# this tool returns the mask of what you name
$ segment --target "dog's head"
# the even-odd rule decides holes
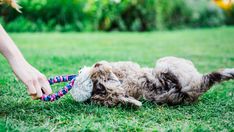
[[[110,65],[108,62],[103,61],[97,63],[91,68],[90,77],[93,83],[93,89],[92,93],[91,100],[96,103],[101,104],[108,106],[114,106],[120,104],[131,105],[138,106],[138,107],[142,105],[141,102],[127,95],[125,89],[124,90],[121,86],[121,83],[115,74],[114,74]]]

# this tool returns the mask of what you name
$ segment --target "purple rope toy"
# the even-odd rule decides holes
[[[63,96],[68,93],[68,91],[72,89],[73,85],[74,85],[75,79],[78,76],[76,75],[67,75],[63,76],[59,76],[53,77],[49,79],[48,80],[49,84],[52,85],[56,83],[66,82],[70,81],[66,86],[57,92],[49,95],[45,95],[45,93],[41,98],[42,101],[47,101],[45,102],[49,101],[52,102],[56,100],[57,100]]]

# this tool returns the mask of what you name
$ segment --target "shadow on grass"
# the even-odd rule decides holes
[[[38,113],[42,114],[57,113],[61,114],[80,113],[91,113],[96,114],[98,113],[97,109],[100,110],[104,110],[110,112],[114,110],[119,111],[128,112],[130,113],[139,110],[140,108],[129,106],[120,105],[113,107],[108,107],[101,105],[95,104],[91,102],[87,102],[81,103],[76,102],[71,99],[63,99],[56,102],[51,103],[51,102],[30,101],[20,102],[9,102],[7,103],[12,105],[8,105],[5,107],[0,109],[2,109],[0,112],[0,116],[6,116],[12,113],[18,112],[19,114],[23,114],[26,112],[28,115]]]

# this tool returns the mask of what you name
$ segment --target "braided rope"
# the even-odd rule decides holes
[[[49,84],[52,85],[56,83],[66,82],[70,81],[66,86],[57,92],[49,95],[45,95],[45,93],[41,98],[42,101],[48,101],[52,102],[56,100],[57,100],[63,96],[68,93],[68,91],[72,89],[73,85],[74,85],[75,79],[77,75],[67,75],[63,76],[59,76],[53,77],[48,80]]]

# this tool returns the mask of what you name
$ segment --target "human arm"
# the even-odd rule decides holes
[[[7,60],[16,76],[26,85],[28,93],[30,94],[33,99],[36,99],[42,96],[43,92],[46,94],[51,94],[52,92],[51,88],[45,76],[41,73],[35,68],[27,62],[17,47],[13,41],[5,31],[1,25],[0,26],[0,51]]]

